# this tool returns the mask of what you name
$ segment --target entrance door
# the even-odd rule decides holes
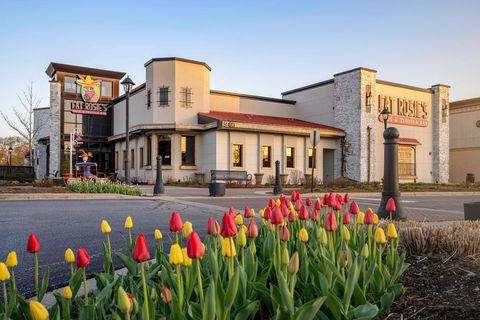
[[[334,149],[323,149],[323,182],[330,182],[334,180]]]

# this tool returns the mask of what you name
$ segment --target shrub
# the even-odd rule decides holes
[[[81,193],[111,193],[127,195],[140,196],[144,193],[137,187],[124,184],[124,183],[108,181],[98,181],[85,179],[83,180],[70,182],[67,186],[68,189],[74,192]]]

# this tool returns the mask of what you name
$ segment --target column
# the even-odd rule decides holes
[[[61,139],[62,134],[61,131],[61,83],[57,81],[50,81],[50,127],[49,132],[50,144],[49,171],[46,175],[50,178],[54,178],[56,173],[58,172],[58,177],[61,176]]]
[[[433,93],[432,98],[432,121],[433,139],[432,144],[433,148],[432,152],[433,164],[432,170],[434,183],[448,183],[449,179],[449,98],[449,86],[447,85],[440,84],[432,86]]]

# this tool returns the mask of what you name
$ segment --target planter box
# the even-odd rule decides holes
[[[280,178],[282,186],[283,186],[287,185],[288,179],[289,174],[280,174]]]
[[[467,220],[480,220],[480,202],[473,202],[469,203],[464,203],[464,219]]]
[[[264,174],[262,173],[256,173],[254,174],[255,178],[255,185],[258,186],[262,185]]]
[[[195,173],[195,181],[200,184],[203,184],[205,181],[205,173]]]

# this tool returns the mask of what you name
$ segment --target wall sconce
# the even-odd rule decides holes
[[[371,107],[373,104],[373,96],[371,90],[371,85],[367,85],[366,88],[366,95],[365,99],[366,109],[367,112],[371,112]]]
[[[447,99],[442,99],[442,122],[446,122],[448,115],[448,104],[446,100]]]

